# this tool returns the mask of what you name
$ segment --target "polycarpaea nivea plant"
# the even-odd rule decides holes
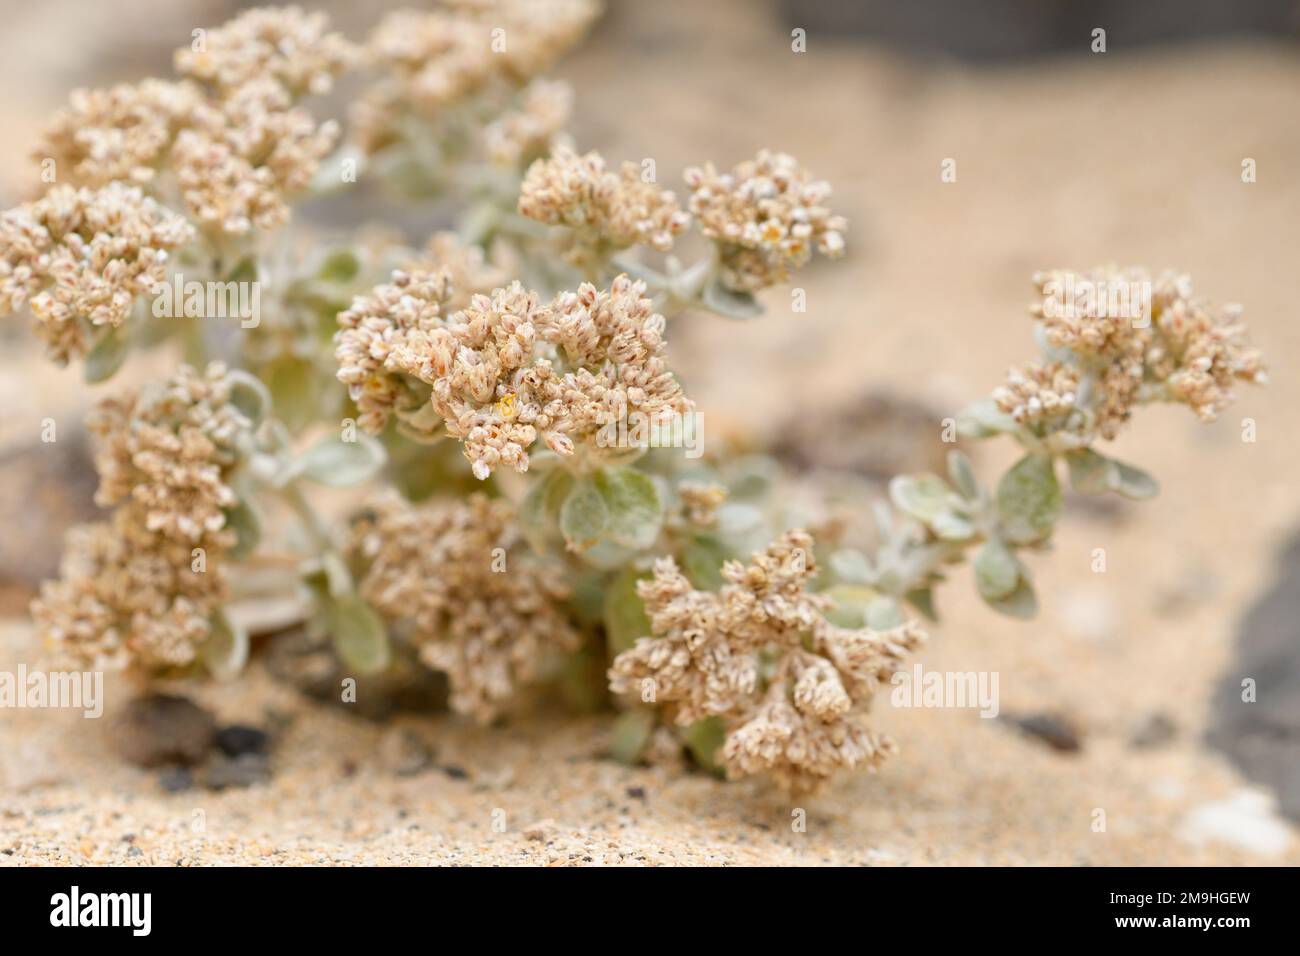
[[[54,653],[81,666],[123,668],[141,676],[236,675],[249,655],[249,633],[230,609],[250,580],[306,594],[306,616],[355,673],[380,670],[402,653],[449,675],[452,708],[484,722],[497,718],[528,682],[559,676],[596,704],[615,703],[614,756],[640,760],[661,723],[672,726],[702,765],[735,776],[763,773],[791,790],[813,790],[839,770],[876,766],[894,747],[864,722],[872,695],[925,640],[919,618],[934,618],[934,588],[952,566],[970,560],[979,594],[997,611],[1025,618],[1038,606],[1026,555],[1048,544],[1061,511],[1063,475],[1079,493],[1150,497],[1156,481],[1099,450],[1142,404],[1178,401],[1208,421],[1230,401],[1234,382],[1264,380],[1234,312],[1212,312],[1182,275],[1113,270],[1039,275],[1035,328],[1040,357],[949,424],[968,440],[1005,436],[1022,455],[993,485],[982,484],[965,455],[951,452],[948,475],[899,475],[877,509],[878,545],[872,553],[837,547],[833,532],[790,526],[770,463],[723,446],[701,449],[698,411],[666,361],[671,322],[689,312],[746,320],[762,312],[754,293],[784,282],[815,255],[840,256],[847,223],[828,208],[831,190],[788,155],[764,150],[725,173],[708,164],[685,170],[686,201],[657,185],[651,161],[609,165],[597,152],[578,153],[566,131],[573,92],[540,76],[598,15],[596,0],[499,1],[392,14],[358,47],[298,8],[251,10],[176,53],[177,78],[75,93],[38,148],[43,192],[0,218],[0,311],[30,313],[52,360],[81,363],[90,383],[110,379],[135,350],[171,345],[185,360],[171,376],[101,400],[90,418],[106,520],[71,532],[62,571],[33,604],[36,624]],[[459,220],[414,250],[378,227],[340,240],[290,228],[294,204],[347,188],[385,190],[416,200],[458,199]],[[362,84],[345,126],[316,118],[309,104],[345,74]],[[322,509],[320,486],[365,486],[365,502]],[[702,254],[692,263],[674,253],[694,233]],[[270,572],[296,549],[288,579]]]

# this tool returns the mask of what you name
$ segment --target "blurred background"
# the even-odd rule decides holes
[[[1113,450],[1161,479],[1162,496],[1142,504],[1071,501],[1055,550],[1035,563],[1044,612],[1028,625],[991,617],[962,574],[940,598],[948,613],[923,658],[926,668],[999,670],[1005,721],[983,721],[965,714],[878,709],[904,754],[876,779],[854,785],[824,811],[827,854],[838,839],[903,862],[1256,862],[1300,859],[1287,816],[1300,821],[1300,435],[1296,430],[1300,232],[1300,6],[1294,0],[1107,2],[1052,0],[797,2],[793,0],[613,0],[587,42],[554,72],[577,87],[577,144],[614,160],[654,158],[664,185],[679,184],[682,167],[707,160],[728,166],[766,146],[792,153],[836,189],[832,205],[849,219],[849,256],[803,273],[808,312],[792,315],[785,289],[769,293],[767,315],[743,326],[701,316],[673,340],[674,355],[709,423],[750,431],[761,442],[784,442],[792,465],[887,473],[933,455],[940,420],[989,391],[1032,352],[1029,276],[1037,269],[1119,263],[1186,270],[1211,300],[1239,303],[1271,370],[1268,389],[1249,389],[1217,424],[1201,427],[1184,408],[1154,408],[1139,417]],[[226,21],[242,4],[180,0],[21,3],[0,1],[0,202],[15,204],[35,185],[29,153],[45,118],[76,88],[169,73],[171,52],[197,27]],[[75,372],[49,370],[18,321],[3,327],[0,439],[0,588],[5,612],[19,619],[36,582],[53,570],[63,525],[88,513],[94,475],[76,446],[31,454],[40,417],[94,400]],[[390,4],[324,2],[339,29],[358,40]],[[1110,836],[1095,840],[1088,813],[1100,806],[1111,810]],[[1006,464],[998,448],[975,450],[984,474]],[[1093,548],[1107,548],[1108,573],[1090,573]],[[1257,680],[1257,702],[1240,701],[1241,679]],[[1258,441],[1240,441],[1244,418],[1256,421]],[[941,182],[941,164],[952,159],[957,181]],[[1243,182],[1244,161],[1253,160],[1256,181]],[[1046,744],[1071,734],[1076,748]]]

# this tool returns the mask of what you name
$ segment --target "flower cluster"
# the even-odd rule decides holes
[[[446,4],[432,12],[401,10],[389,14],[373,32],[366,49],[367,60],[385,70],[385,75],[359,104],[353,118],[362,147],[371,153],[394,141],[406,114],[430,121],[474,101],[509,102],[517,90],[546,69],[583,36],[601,9],[595,0],[474,0]],[[560,106],[552,89],[539,93],[552,99],[546,104],[536,101],[523,109],[535,117],[528,125],[550,126]],[[516,129],[514,137],[527,132]]]
[[[733,776],[766,773],[790,790],[814,790],[838,770],[876,765],[892,751],[892,742],[867,728],[862,713],[879,685],[888,682],[905,655],[921,644],[924,635],[910,622],[886,631],[839,628],[822,615],[833,602],[805,589],[814,572],[812,538],[805,532],[793,531],[753,557],[750,566],[728,561],[723,568],[724,585],[717,593],[696,591],[671,558],[658,560],[653,577],[637,585],[653,631],[615,659],[610,671],[611,689],[670,704],[678,725],[713,717],[724,719],[728,732],[720,758]]]
[[[572,115],[574,95],[571,85],[563,82],[538,79],[529,84],[521,93],[519,107],[506,112],[483,128],[488,158],[498,166],[517,167],[567,144],[565,132]]]
[[[791,156],[762,149],[755,159],[740,163],[729,173],[719,174],[712,164],[686,169],[685,179],[692,192],[689,205],[705,235],[718,243],[725,282],[733,289],[753,292],[785,281],[791,271],[808,263],[814,248],[830,258],[843,254],[846,219],[832,214],[825,204],[832,192],[828,182],[816,180]]]
[[[538,159],[529,168],[521,186],[518,207],[523,216],[551,225],[569,226],[572,242],[565,254],[568,261],[580,267],[590,262],[600,262],[607,254],[637,244],[646,244],[661,252],[671,250],[674,238],[688,228],[691,216],[682,211],[674,194],[643,180],[635,163],[625,162],[617,174],[607,170],[604,159],[594,151],[581,157],[569,149],[559,149],[548,159]]]
[[[295,97],[329,92],[335,80],[355,62],[357,52],[341,34],[328,32],[328,17],[322,13],[307,13],[295,6],[275,8],[258,8],[247,11],[222,27],[209,31],[197,38],[193,47],[176,51],[174,61],[178,72],[223,91],[233,91],[251,82],[272,79]]]
[[[1083,439],[1115,437],[1140,403],[1170,401],[1188,405],[1202,421],[1212,421],[1232,400],[1234,382],[1265,382],[1261,355],[1245,343],[1245,328],[1235,307],[1214,310],[1194,294],[1189,277],[1169,271],[1153,277],[1146,270],[1105,268],[1082,274],[1060,271],[1034,276],[1043,299],[1030,310],[1041,325],[1047,359],[1010,371],[1007,384],[993,393],[999,408],[1041,436],[1060,431],[1073,433]]]
[[[216,234],[241,236],[255,229],[274,229],[289,219],[286,197],[305,188],[339,135],[335,122],[319,123],[295,102],[303,93],[324,91],[353,58],[342,36],[325,33],[325,18],[293,8],[251,10],[176,54],[178,68],[192,79],[175,82],[155,80],[103,90],[77,91],[49,125],[36,158],[53,161],[57,176],[75,185],[98,187],[118,180],[142,184],[167,204],[184,205],[195,222]],[[157,176],[165,168],[175,179]]]
[[[447,315],[451,273],[446,271],[401,273],[341,314],[336,350],[340,380],[348,384],[361,410],[360,425],[375,432],[393,415],[434,428],[440,422],[446,433],[462,441],[476,477],[485,478],[501,463],[526,472],[530,447],[539,436],[558,454],[573,455],[576,443],[592,442],[597,431],[634,411],[655,420],[690,407],[664,360],[663,317],[655,314],[642,284],[620,275],[606,292],[586,283],[575,293],[563,293],[548,304],[516,282],[489,295],[474,294],[468,307]],[[427,394],[427,407],[410,403]]]
[[[150,292],[163,279],[169,251],[189,240],[194,230],[187,223],[144,195],[139,187],[113,182],[99,189],[56,186],[40,199],[0,214],[0,315],[28,306],[37,321],[36,327],[52,359],[63,364],[92,347],[95,327],[117,328],[128,317],[137,297]]]
[[[96,464],[101,476],[97,503],[117,508],[107,521],[83,526],[70,533],[59,579],[46,583],[31,609],[38,629],[58,657],[78,667],[121,668],[130,665],[149,672],[193,663],[211,630],[211,617],[226,598],[225,557],[236,540],[225,515],[237,502],[229,481],[244,458],[251,423],[232,401],[232,382],[223,368],[214,364],[202,375],[186,365],[164,383],[100,405],[90,424],[97,443]]]
[[[530,561],[522,547],[509,504],[477,494],[464,501],[427,509],[414,509],[395,494],[379,499],[355,525],[349,547],[351,557],[365,569],[360,581],[361,594],[396,629],[413,643],[425,665],[449,674],[452,708],[486,724],[516,695],[518,686],[536,677],[548,654],[577,648],[579,636],[561,604],[568,595],[555,568]]]

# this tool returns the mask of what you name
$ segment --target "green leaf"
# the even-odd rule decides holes
[[[263,524],[261,516],[255,505],[246,496],[241,496],[234,506],[225,511],[227,526],[236,532],[236,543],[231,552],[231,558],[242,559],[252,553],[260,542]]]
[[[1101,494],[1118,489],[1119,477],[1118,463],[1088,448],[1084,448],[1068,452],[1064,455],[1068,467],[1071,484],[1074,489],[1083,494]]]
[[[1014,553],[999,540],[993,539],[986,542],[978,551],[973,562],[977,590],[986,601],[996,601],[1006,598],[1016,590],[1022,577],[1022,566]]]
[[[750,319],[762,314],[763,308],[751,293],[730,289],[721,281],[720,277],[715,277],[704,288],[701,294],[701,302],[706,309],[723,316],[735,319]]]
[[[627,568],[614,578],[606,591],[603,612],[608,648],[611,657],[630,649],[639,638],[652,636],[651,623],[636,588],[638,581],[649,576],[648,572],[639,572],[633,568]]]
[[[828,565],[835,580],[848,584],[865,585],[872,583],[874,575],[870,562],[866,556],[856,549],[839,549],[832,553],[828,560]]]
[[[387,668],[390,658],[390,650],[386,630],[380,616],[359,596],[354,592],[328,601],[325,609],[326,621],[339,656],[346,665],[360,674],[374,673]]]
[[[368,435],[358,434],[355,441],[345,441],[332,436],[323,439],[305,452],[295,461],[292,470],[313,481],[334,487],[345,487],[361,483],[374,476],[384,465],[386,457],[382,444]]]
[[[848,584],[838,584],[821,593],[830,598],[835,604],[823,613],[827,619],[837,626],[854,629],[866,626],[868,609],[880,596],[879,592],[872,588]]]
[[[695,588],[708,591],[717,591],[725,582],[721,572],[722,564],[732,556],[723,543],[713,536],[706,534],[700,534],[692,537],[682,549],[682,569]]]
[[[1007,596],[999,599],[986,601],[990,607],[1007,616],[1018,619],[1025,620],[1031,619],[1036,616],[1038,609],[1037,599],[1032,585],[1027,578],[1022,576],[1016,588]]]
[[[959,451],[953,450],[948,453],[947,459],[949,474],[955,488],[969,501],[978,501],[980,489],[969,459]]]
[[[1138,500],[1148,499],[1157,495],[1159,491],[1159,484],[1154,478],[1142,470],[1116,460],[1115,464],[1118,471],[1118,481],[1116,490],[1122,495],[1131,499]]]
[[[1003,537],[1012,544],[1026,544],[1039,542],[1049,536],[1060,514],[1062,503],[1062,494],[1055,475],[1053,459],[1044,455],[1028,454],[1019,460],[999,481],[996,494]]]
[[[952,510],[938,514],[930,522],[930,526],[939,538],[952,541],[964,541],[974,537],[977,532],[977,528],[972,518]]]
[[[351,282],[359,275],[361,268],[360,260],[354,251],[348,248],[339,248],[329,252],[322,261],[315,278],[328,283],[346,284]]]
[[[573,478],[567,471],[556,469],[532,484],[521,505],[520,512],[520,526],[525,539],[535,552],[544,553],[563,544],[563,537],[559,530],[559,518],[562,506],[573,487]]]
[[[957,430],[959,435],[970,438],[984,438],[1004,433],[1012,433],[1018,430],[1018,426],[1010,415],[1000,410],[992,399],[984,399],[970,405],[957,416]]]
[[[90,385],[108,380],[121,368],[129,352],[128,339],[123,328],[108,328],[91,351],[86,355],[83,368],[83,380]]]
[[[300,428],[314,419],[320,411],[317,397],[319,392],[315,366],[308,360],[290,356],[285,356],[276,359],[267,366],[264,373],[272,404],[278,418],[294,429]]]
[[[209,620],[210,633],[200,649],[200,656],[209,672],[219,680],[228,680],[238,675],[247,661],[249,650],[249,636],[247,630],[235,622],[223,609],[218,609]]]
[[[910,590],[905,595],[906,601],[929,621],[935,622],[939,620],[933,597],[933,592],[931,588],[927,587]]]
[[[898,509],[928,525],[938,516],[950,510],[950,490],[945,482],[934,474],[927,474],[901,475],[892,478],[889,487],[890,497]]]
[[[230,400],[250,421],[254,425],[260,424],[270,411],[272,400],[270,390],[258,379],[244,370],[236,369],[228,372],[228,379],[231,385]]]
[[[866,609],[866,623],[869,628],[879,631],[889,630],[904,624],[904,617],[897,601],[891,597],[881,596],[871,602]]]
[[[610,523],[610,511],[606,501],[593,480],[583,479],[576,483],[564,501],[559,514],[559,527],[569,548],[577,550],[587,549],[603,536]]]
[[[632,467],[610,467],[597,472],[594,479],[597,488],[607,507],[608,513],[607,533],[614,542],[625,547],[639,550],[651,547],[659,536],[664,517],[663,508],[656,486],[650,477]]]
[[[683,733],[683,740],[695,761],[701,768],[717,776],[723,776],[724,770],[717,756],[725,741],[725,726],[720,718],[710,717],[696,722],[688,726]]]
[[[647,708],[639,708],[622,713],[616,720],[612,731],[610,748],[611,756],[617,761],[626,765],[636,765],[640,762],[652,738],[656,722],[655,713]]]

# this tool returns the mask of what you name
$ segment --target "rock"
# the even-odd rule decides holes
[[[210,713],[185,697],[157,694],[134,699],[124,709],[115,726],[113,742],[118,753],[131,763],[144,767],[152,767],[170,764],[191,765],[201,762],[212,747],[216,731],[216,721]]]
[[[1242,621],[1234,651],[1214,695],[1208,734],[1209,744],[1225,753],[1247,778],[1273,789],[1283,814],[1300,822],[1300,641],[1296,641],[1296,622],[1300,615],[1300,536],[1295,536],[1279,559],[1275,582]]]
[[[1131,746],[1138,749],[1149,749],[1163,746],[1173,740],[1177,733],[1177,726],[1169,716],[1161,712],[1153,712],[1145,717],[1136,729],[1130,741]]]
[[[554,836],[557,828],[554,819],[546,818],[530,825],[523,831],[524,837],[531,841],[540,842],[546,842]]]
[[[269,748],[269,735],[264,731],[253,726],[235,724],[220,728],[216,736],[216,744],[223,753],[231,757],[236,757],[246,753],[265,754]]]
[[[204,773],[204,785],[210,790],[217,791],[234,788],[244,788],[271,781],[272,773],[269,757],[262,753],[245,753],[236,757],[216,756]]]
[[[1200,806],[1189,813],[1179,830],[1183,838],[1195,844],[1213,841],[1222,842],[1261,856],[1277,856],[1284,852],[1291,842],[1291,833],[1286,823],[1275,814],[1276,802],[1271,795],[1263,791],[1243,790],[1226,800]]]
[[[1062,753],[1073,753],[1081,750],[1082,743],[1080,734],[1071,721],[1059,715],[1048,713],[1039,713],[1019,717],[1010,715],[1006,718],[1026,734],[1040,740],[1052,749]]]
[[[645,801],[647,798],[645,788],[638,786],[631,786],[625,789],[628,797]]]
[[[446,713],[449,689],[446,676],[397,653],[391,667],[381,674],[359,675],[347,673],[326,641],[314,639],[308,635],[304,627],[284,631],[268,639],[265,660],[270,674],[313,699],[338,706],[355,715],[377,722],[383,722],[400,713]],[[345,678],[355,679],[355,700],[344,700],[343,682]]]
[[[381,738],[379,751],[382,765],[390,772],[403,777],[417,775],[433,765],[434,751],[421,735],[409,728],[393,728]]]
[[[184,792],[194,788],[195,783],[192,772],[187,767],[167,767],[159,775],[159,784],[166,791],[172,793]]]
[[[469,778],[468,772],[460,766],[454,765],[446,765],[441,768],[449,778],[457,780],[465,780]]]

